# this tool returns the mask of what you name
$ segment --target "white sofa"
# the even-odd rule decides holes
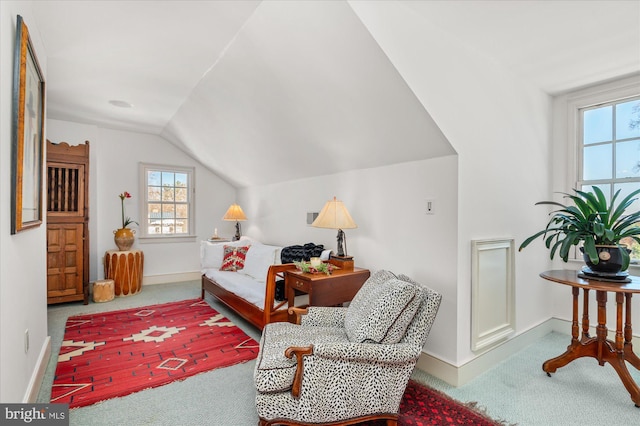
[[[281,264],[280,257],[282,247],[264,244],[247,237],[241,237],[240,241],[226,242],[201,241],[202,298],[207,291],[255,326],[261,329],[269,322],[288,321],[287,301],[279,302],[275,300],[276,279],[284,279],[284,271],[296,268],[293,264]],[[250,246],[246,254],[244,268],[237,271],[221,271],[225,246]],[[295,306],[303,306],[307,304],[308,296],[296,297]]]

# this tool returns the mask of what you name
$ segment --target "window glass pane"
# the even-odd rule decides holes
[[[178,187],[186,187],[187,185],[187,174],[183,173],[176,173],[175,176],[175,186]]]
[[[187,188],[176,188],[175,191],[175,201],[178,202],[184,202],[184,203],[188,202],[187,194],[188,194]]]
[[[161,191],[161,187],[157,186],[149,186],[148,189],[148,201],[160,201],[161,197],[160,198]]]
[[[147,185],[161,186],[161,176],[160,172],[155,171],[152,171],[148,172],[148,178]]]
[[[181,220],[176,220],[176,233],[188,234],[188,227],[189,223],[188,219],[179,219]]]
[[[161,222],[159,221],[150,221],[148,227],[148,234],[152,235],[161,234]]]
[[[175,206],[172,204],[163,204],[162,209],[162,217],[163,219],[167,219],[174,218],[175,216]]]
[[[616,140],[640,137],[640,100],[635,100],[616,105]]]
[[[583,156],[583,180],[612,179],[612,144],[606,144],[604,145],[599,145],[584,148]]]
[[[583,136],[585,146],[586,145],[599,142],[612,141],[612,106],[609,106],[584,111]]]
[[[602,190],[604,194],[607,201],[607,204],[609,204],[612,196],[611,189],[611,185],[607,184],[600,184],[598,185],[583,185],[582,187],[582,191],[587,192],[593,192],[593,186],[597,187]]]
[[[147,230],[148,234],[152,235],[161,234],[161,223],[160,218],[161,204],[148,204],[147,221]]]
[[[160,218],[161,206],[161,204],[150,203],[149,205],[148,203],[148,218],[152,219],[156,218]]]
[[[162,233],[165,234],[174,234],[175,232],[175,220],[171,219],[163,219],[162,222]]]
[[[640,183],[636,182],[631,182],[629,183],[623,183],[615,185],[615,190],[620,189],[621,191],[616,201],[617,204],[629,194],[634,191],[640,188]],[[637,264],[640,257],[640,245],[631,238],[626,238],[620,241],[622,244],[626,244],[628,248],[632,251],[631,253],[632,263]],[[635,200],[625,213],[626,214],[634,213],[640,209],[640,200]]]
[[[174,175],[176,174],[169,172],[162,172],[162,186],[174,186]]]
[[[620,142],[616,144],[616,168],[615,177],[618,178],[640,177],[640,140],[636,140],[634,141]]]
[[[176,217],[179,218],[187,218],[188,216],[188,205],[181,204],[177,204],[179,205],[176,205]]]
[[[616,200],[616,204],[620,204],[618,203],[632,192],[636,190],[640,189],[640,183],[636,182],[630,182],[628,183],[619,183],[614,185],[614,191],[620,189],[620,193]],[[640,210],[640,200],[636,200],[626,211],[626,215]],[[634,198],[638,198],[637,196]]]
[[[174,201],[174,188],[172,187],[168,187],[164,186],[162,192],[162,201],[166,202],[169,201]]]

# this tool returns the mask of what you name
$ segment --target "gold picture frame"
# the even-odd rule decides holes
[[[42,222],[42,183],[44,136],[44,118],[45,82],[30,38],[28,28],[19,14],[17,20],[14,63],[13,98],[13,139],[12,162],[12,213],[11,230],[12,234],[31,228],[39,227]]]

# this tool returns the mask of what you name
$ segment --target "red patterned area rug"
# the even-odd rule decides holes
[[[90,405],[100,401],[163,385],[176,380],[181,380],[199,373],[248,361],[257,357],[259,344],[201,299],[184,301],[89,315],[70,317],[67,321],[52,388],[51,402],[68,403],[73,408]]]
[[[501,426],[507,423],[494,421],[476,408],[474,404],[465,405],[432,388],[420,384],[410,379],[400,405],[398,422],[398,426],[447,426],[451,425],[482,426]],[[368,422],[368,426],[380,426],[386,424],[383,422]]]

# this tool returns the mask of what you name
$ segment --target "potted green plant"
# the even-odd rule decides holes
[[[519,251],[541,236],[550,252],[550,258],[553,259],[556,253],[567,263],[571,247],[583,244],[582,249],[585,261],[594,273],[615,274],[627,270],[630,262],[630,252],[620,240],[631,238],[640,244],[640,210],[626,215],[626,210],[637,200],[636,195],[640,194],[640,189],[632,192],[616,205],[620,190],[616,191],[610,203],[607,203],[605,195],[600,188],[593,186],[593,192],[587,192],[574,189],[575,194],[562,193],[572,201],[574,205],[567,205],[552,201],[541,201],[535,205],[550,205],[560,207],[560,209],[552,211],[546,227],[528,238],[520,245]]]

